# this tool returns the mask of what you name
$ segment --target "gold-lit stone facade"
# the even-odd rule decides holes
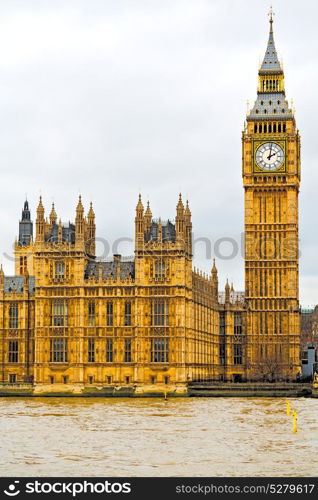
[[[113,391],[126,391],[130,388],[136,393],[155,393],[159,391],[183,394],[189,382],[233,379],[233,374],[243,373],[243,353],[237,353],[239,344],[243,342],[233,334],[243,335],[244,303],[242,294],[235,293],[227,283],[224,294],[219,293],[217,270],[214,263],[209,276],[192,269],[192,229],[191,214],[188,203],[184,206],[180,194],[174,223],[152,218],[149,203],[145,211],[140,197],[136,208],[135,225],[135,258],[128,260],[116,254],[111,261],[98,261],[95,256],[95,217],[92,206],[85,217],[81,198],[77,204],[75,224],[58,224],[54,206],[48,219],[45,218],[44,208],[41,199],[37,210],[36,237],[22,246],[23,233],[15,245],[16,277],[0,277],[2,383],[20,384],[33,382],[35,393],[65,392],[82,393],[93,387]]]
[[[32,383],[34,394],[83,394],[92,392],[126,394],[186,393],[188,384],[199,381],[294,380],[300,371],[299,350],[298,255],[298,194],[300,178],[300,141],[293,112],[288,106],[285,97],[283,72],[278,62],[273,38],[271,18],[269,43],[263,64],[260,69],[257,101],[248,116],[243,134],[243,177],[245,193],[245,264],[246,292],[236,292],[227,282],[224,292],[219,292],[217,268],[213,262],[209,276],[193,269],[192,226],[190,207],[179,197],[173,222],[153,218],[149,203],[144,207],[140,196],[136,207],[135,220],[135,255],[131,260],[115,254],[111,261],[102,261],[95,257],[95,215],[91,204],[86,214],[80,197],[77,205],[74,223],[62,224],[58,219],[54,205],[47,219],[41,198],[37,209],[35,238],[28,202],[24,205],[18,238],[15,244],[15,277],[6,277],[0,268],[0,341],[1,385],[21,386]]]
[[[242,139],[243,145],[243,178],[245,193],[245,302],[247,310],[246,330],[249,365],[247,369],[250,377],[261,372],[263,368],[287,378],[294,378],[299,370],[300,320],[299,306],[298,259],[298,197],[300,181],[300,136],[297,129],[293,110],[288,104],[285,94],[283,69],[278,59],[273,36],[273,20],[271,15],[269,40],[264,59],[259,71],[259,82],[257,99],[253,108],[248,115]]]

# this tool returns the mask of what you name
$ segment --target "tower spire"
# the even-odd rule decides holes
[[[277,53],[274,40],[273,24],[273,20],[274,12],[271,6],[269,13],[269,18],[270,28],[268,41],[266,50],[264,58],[260,69],[264,71],[283,71],[280,62],[279,62]]]
[[[270,6],[269,13],[268,13],[270,25],[270,34],[273,34],[273,16],[276,14],[273,12],[273,8],[271,4]]]
[[[278,120],[284,120],[294,118],[294,113],[289,105],[285,94],[284,73],[283,68],[279,60],[275,45],[273,27],[273,19],[274,13],[271,6],[269,13],[269,19],[270,27],[267,45],[264,57],[258,73],[258,81],[257,98],[251,110],[247,112],[247,121]]]
[[[57,214],[56,214],[54,202],[53,201],[51,210],[50,215],[49,217],[51,226],[53,226],[56,222],[57,218]]]

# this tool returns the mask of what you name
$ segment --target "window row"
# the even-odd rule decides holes
[[[164,299],[155,299],[152,303],[152,326],[168,326],[169,322],[168,301]],[[58,299],[53,301],[52,308],[52,326],[68,326],[68,316],[69,314],[67,301]],[[89,301],[87,305],[87,310],[88,326],[96,326],[98,314],[95,301]],[[114,305],[113,301],[106,301],[106,326],[115,326],[115,322],[116,316],[114,312]],[[132,318],[132,301],[125,301],[124,308],[124,326],[132,326],[133,323]],[[117,325],[120,322],[116,321]]]
[[[275,91],[276,92],[281,90],[280,81],[279,79],[275,79],[271,78],[272,79],[264,79],[262,82],[262,91],[265,92]]]
[[[258,124],[254,124],[254,133],[261,133],[259,134],[266,133],[264,134],[269,133],[269,134],[274,133],[285,133],[286,131],[286,125],[284,122],[283,124],[279,123],[278,124],[274,123],[264,124],[260,123]],[[258,112],[257,109],[256,112]]]
[[[66,363],[69,361],[68,352],[68,339],[64,338],[56,338],[51,339],[50,350],[50,362],[57,363]],[[167,363],[169,360],[169,339],[155,338],[152,339],[151,352],[151,362],[158,363]],[[97,361],[96,343],[94,338],[89,338],[87,341],[87,362],[92,363]],[[114,340],[110,338],[106,340],[106,349],[105,362],[110,363],[114,362]],[[132,352],[132,339],[125,339],[123,362],[129,363],[133,361]]]

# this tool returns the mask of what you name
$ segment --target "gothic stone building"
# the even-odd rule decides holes
[[[129,260],[116,254],[111,262],[95,258],[95,215],[91,205],[86,217],[80,197],[74,224],[58,223],[54,205],[47,220],[41,198],[37,210],[35,238],[28,202],[24,205],[18,239],[15,244],[15,277],[5,277],[1,267],[0,280],[0,355],[2,384],[33,384],[34,393],[82,393],[96,391],[122,394],[123,388],[137,394],[164,391],[182,395],[191,381],[293,380],[300,371],[300,322],[298,295],[298,195],[300,176],[300,140],[293,113],[285,97],[284,74],[275,49],[271,15],[268,45],[260,70],[257,98],[254,106],[247,116],[242,138],[243,152],[243,179],[245,194],[245,293],[235,291],[226,283],[225,292],[219,292],[217,270],[215,264],[208,276],[194,270],[192,264],[192,225],[189,205],[179,198],[174,222],[153,219],[149,204],[145,210],[140,197],[136,207],[135,226],[135,257]]]

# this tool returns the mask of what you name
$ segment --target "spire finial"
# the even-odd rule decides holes
[[[276,14],[273,12],[273,8],[271,4],[270,6],[269,13],[268,13],[270,25],[270,33],[273,33],[273,16]]]
[[[142,200],[141,193],[139,193],[138,198],[138,202],[136,207],[136,211],[142,214],[144,209],[142,202]]]
[[[91,222],[93,218],[94,220],[95,214],[93,208],[93,204],[91,200],[90,205],[90,207],[88,213],[88,218]]]
[[[184,208],[184,207],[182,199],[182,195],[183,194],[179,193],[179,197],[177,206],[177,210],[183,212]]]

